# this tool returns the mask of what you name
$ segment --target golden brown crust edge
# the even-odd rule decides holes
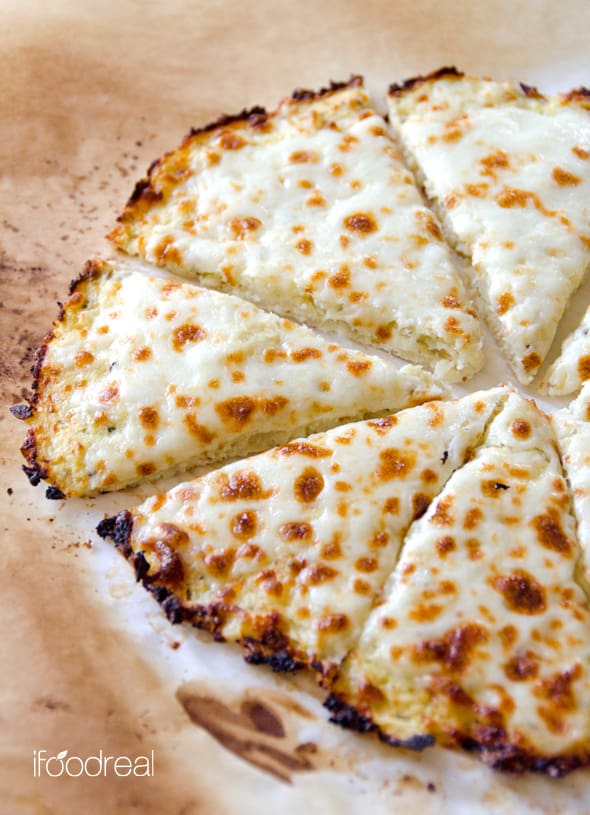
[[[263,106],[256,106],[243,110],[236,114],[223,114],[215,120],[198,128],[191,128],[177,149],[184,149],[197,139],[218,130],[234,129],[245,125],[257,130],[264,130],[268,120],[275,116],[282,105],[309,103],[349,88],[357,87],[362,88],[364,83],[362,75],[351,74],[347,81],[331,81],[329,85],[316,90],[297,87],[279,106],[277,110],[269,112]],[[149,165],[146,176],[137,182],[121,214],[116,220],[121,224],[127,224],[134,221],[136,215],[153,204],[163,199],[163,193],[155,188],[153,182],[156,172],[166,159],[177,151],[167,151]],[[125,230],[120,227],[116,227],[105,237],[123,248],[126,242],[119,239]]]
[[[31,368],[32,380],[31,389],[32,395],[28,402],[10,407],[10,411],[18,420],[27,421],[35,416],[42,395],[44,382],[43,375],[45,358],[49,346],[55,335],[58,325],[64,322],[69,308],[75,295],[83,290],[86,285],[100,274],[103,268],[103,263],[97,259],[87,261],[81,274],[69,283],[69,298],[65,304],[59,303],[59,311],[52,328],[45,336],[41,344],[36,350],[33,364]],[[43,480],[47,480],[50,476],[44,464],[39,460],[36,437],[33,428],[29,428],[20,450],[26,462],[22,468],[32,486],[36,486]],[[57,486],[49,484],[46,489],[46,497],[53,500],[63,499],[67,496]]]
[[[475,753],[482,762],[494,770],[520,776],[526,772],[545,774],[553,778],[560,778],[577,769],[590,765],[590,750],[555,756],[542,756],[510,742],[507,733],[502,727],[482,726],[478,730],[475,738],[473,733],[453,732],[445,741],[444,746],[463,749],[468,752]],[[331,714],[330,721],[344,728],[363,733],[375,732],[381,741],[391,746],[420,751],[438,742],[433,734],[416,734],[408,739],[397,739],[383,732],[370,716],[359,712],[354,706],[347,703],[338,694],[330,693],[324,705]]]
[[[111,538],[119,552],[128,560],[134,570],[136,578],[155,598],[172,624],[186,622],[211,634],[215,641],[224,642],[222,630],[228,617],[236,612],[236,608],[221,602],[204,605],[184,605],[176,595],[183,580],[182,565],[176,553],[170,548],[166,553],[161,570],[154,574],[148,574],[150,567],[142,552],[134,552],[130,544],[134,521],[130,511],[123,511],[114,516],[105,519],[97,525],[97,532],[101,538]],[[275,672],[292,672],[305,666],[305,656],[298,653],[282,630],[280,614],[265,615],[262,620],[252,620],[251,635],[241,637],[239,643],[244,651],[244,659],[251,664],[267,664]]]
[[[454,79],[473,78],[453,66],[445,66],[424,75],[419,75],[406,79],[399,83],[392,83],[388,89],[388,97],[400,97],[413,92],[422,85],[432,84],[441,79],[448,78]],[[590,89],[583,86],[557,95],[562,104],[577,104],[586,110],[590,110]],[[549,98],[543,94],[534,86],[521,82],[516,82],[525,97],[540,100],[546,100]],[[490,77],[480,77],[486,81]]]

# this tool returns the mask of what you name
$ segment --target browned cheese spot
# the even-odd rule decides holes
[[[531,433],[531,426],[526,420],[522,419],[515,419],[511,426],[511,431],[515,437],[522,439],[526,439],[530,437]]]
[[[346,366],[347,370],[355,377],[359,377],[363,375],[369,371],[372,365],[372,361],[368,359],[366,360],[355,360],[351,359],[347,361]]]
[[[326,205],[327,201],[321,193],[317,192],[315,194],[306,199],[306,206],[314,206],[321,207]]]
[[[207,334],[206,330],[199,326],[194,324],[185,324],[174,329],[172,344],[175,351],[181,352],[186,344],[193,343],[203,340]]]
[[[357,594],[364,596],[370,596],[372,593],[372,589],[370,584],[365,580],[357,578],[353,582],[353,591]]]
[[[261,227],[262,223],[258,218],[252,217],[244,217],[240,218],[235,218],[230,221],[230,228],[236,240],[244,240],[248,238],[250,234]]]
[[[283,541],[308,541],[311,539],[313,531],[309,523],[301,521],[299,522],[291,522],[283,524],[279,529],[279,534]]]
[[[293,441],[281,447],[276,450],[277,454],[282,456],[301,455],[313,458],[323,458],[331,456],[331,450],[310,443],[305,441]]]
[[[454,518],[450,511],[453,501],[453,496],[448,496],[439,500],[435,508],[435,510],[430,520],[431,523],[441,526],[452,526],[454,522]]]
[[[147,429],[153,429],[157,427],[159,423],[159,415],[157,409],[150,407],[142,407],[139,412],[139,422]]]
[[[443,606],[437,604],[417,603],[413,609],[409,612],[408,617],[415,621],[423,623],[430,622],[436,619],[444,609]]]
[[[328,280],[328,283],[330,287],[336,290],[349,287],[350,285],[350,269],[346,264],[342,264],[338,271],[331,275]]]
[[[441,558],[445,558],[448,553],[455,550],[457,545],[455,539],[450,536],[445,536],[440,538],[436,541],[435,545],[437,552]]]
[[[319,631],[327,633],[334,633],[332,634],[340,633],[346,630],[350,627],[350,622],[348,618],[345,614],[333,614],[329,615],[325,615],[318,620],[317,627]]]
[[[581,381],[587,381],[590,377],[590,355],[586,355],[581,357],[578,361],[577,368]]]
[[[563,530],[559,522],[559,518],[555,512],[549,511],[549,513],[537,516],[532,521],[532,525],[535,530],[538,541],[546,548],[556,552],[560,554],[569,555],[572,549],[572,543]]]
[[[426,230],[432,238],[441,241],[443,240],[441,229],[432,216],[427,215],[424,222]]]
[[[395,515],[399,514],[400,506],[400,502],[399,497],[393,496],[388,498],[387,498],[384,504],[383,511],[386,514],[390,514]]]
[[[289,160],[294,163],[316,163],[320,160],[317,152],[312,150],[301,150],[293,152],[290,156]]]
[[[76,367],[83,367],[91,364],[94,360],[93,354],[86,350],[82,350],[77,352],[75,356],[75,363]]]
[[[371,573],[377,570],[378,566],[378,559],[371,557],[361,557],[356,560],[354,567],[357,571],[364,573]]]
[[[271,492],[263,489],[259,476],[254,472],[249,472],[248,471],[235,473],[230,479],[224,473],[221,479],[222,484],[220,491],[221,498],[225,501],[248,500],[260,500],[270,497]]]
[[[398,422],[397,416],[392,415],[391,415],[369,421],[368,426],[375,430],[380,435],[386,435],[392,427],[394,427]]]
[[[257,514],[253,511],[249,510],[236,515],[231,519],[230,526],[232,534],[237,538],[241,540],[247,540],[251,538],[256,534],[257,528]]]
[[[531,352],[522,359],[521,364],[525,371],[529,372],[535,370],[541,366],[542,360],[540,356],[535,352]]]
[[[144,462],[136,465],[136,471],[139,476],[146,477],[152,474],[157,470],[154,464],[150,462]]]
[[[208,444],[212,442],[215,436],[206,426],[199,424],[195,415],[191,413],[187,413],[183,420],[190,433],[197,438],[204,444]]]
[[[590,158],[590,150],[583,148],[579,146],[573,146],[572,151],[576,156],[582,160],[586,160]]]
[[[496,201],[501,208],[512,208],[516,207],[523,208],[527,205],[531,195],[528,191],[507,187],[506,187],[496,195]]]
[[[300,475],[295,479],[294,486],[294,494],[297,500],[303,503],[310,503],[317,499],[324,487],[324,480],[320,472],[313,467],[306,467]]]
[[[481,183],[477,184],[469,184],[465,185],[465,189],[468,195],[480,198],[484,198],[488,192],[489,186],[487,183]]]
[[[465,514],[463,528],[470,531],[476,528],[479,524],[483,517],[482,511],[477,507],[469,508]]]
[[[443,307],[452,309],[459,308],[461,304],[460,303],[456,296],[452,295],[446,295],[442,298],[441,303]]]
[[[581,179],[577,176],[567,171],[560,167],[555,167],[552,172],[552,179],[560,186],[576,186],[581,183]]]
[[[222,578],[227,576],[233,565],[236,554],[236,549],[230,548],[208,553],[204,558],[205,566],[212,575],[218,578]]]
[[[346,217],[344,220],[344,224],[345,228],[362,236],[365,236],[378,230],[378,225],[374,217],[368,213],[356,213]]]
[[[537,684],[534,691],[536,695],[549,701],[552,707],[559,711],[570,711],[576,709],[576,699],[572,688],[573,682],[580,678],[583,673],[582,665],[578,663],[571,668],[540,680]]]
[[[383,342],[389,340],[392,336],[392,329],[390,325],[386,324],[383,324],[378,326],[375,332],[375,335],[378,340]]]
[[[496,311],[498,315],[502,316],[514,306],[515,302],[514,296],[509,292],[504,292],[497,298],[497,302]]]
[[[439,662],[448,670],[454,673],[461,673],[468,667],[474,652],[477,646],[488,641],[489,635],[484,627],[475,623],[467,623],[467,624],[450,629],[442,637],[424,641],[414,646],[413,650],[415,661],[420,662]]]
[[[320,551],[321,557],[327,560],[335,560],[342,557],[342,551],[340,543],[340,537],[338,533],[336,533],[331,541],[327,542],[322,546]]]
[[[496,179],[496,171],[506,169],[510,167],[508,156],[504,151],[499,150],[481,159],[480,163],[483,169],[480,171],[481,175],[489,176]]]
[[[480,484],[480,488],[483,495],[487,498],[497,498],[504,492],[509,489],[509,486],[495,479],[489,480],[482,480]]]
[[[444,197],[443,203],[446,209],[449,210],[456,208],[460,200],[460,196],[457,194],[451,194]]]
[[[149,360],[152,356],[152,350],[147,346],[139,346],[134,352],[133,356],[135,360],[141,362]]]
[[[542,613],[546,607],[545,590],[529,573],[523,570],[517,570],[510,574],[501,575],[492,579],[491,584],[495,590],[501,593],[508,608],[516,613],[529,615]]]
[[[518,637],[518,632],[515,626],[511,625],[507,625],[502,628],[498,631],[498,634],[502,647],[506,649],[510,649],[516,641]]]
[[[387,448],[379,454],[380,463],[376,473],[379,480],[386,481],[394,479],[405,479],[416,464],[416,454],[412,451],[406,451],[395,448]]]
[[[310,347],[306,347],[292,351],[290,356],[293,361],[297,363],[305,362],[310,359],[318,359],[322,357],[322,353],[319,349]]]
[[[325,564],[316,564],[309,569],[307,582],[311,585],[319,585],[329,581],[338,576],[339,571]]]
[[[539,661],[537,656],[532,652],[528,650],[516,652],[504,665],[504,671],[508,679],[518,682],[527,681],[536,677],[539,669]]]
[[[234,431],[238,431],[244,428],[251,419],[256,407],[254,400],[247,396],[241,396],[226,400],[215,405],[215,409],[222,421]]]
[[[278,412],[286,407],[289,401],[288,399],[280,395],[277,395],[270,398],[264,398],[260,400],[260,406],[264,414],[268,416],[275,416]]]
[[[243,148],[247,143],[239,134],[229,131],[225,131],[220,134],[218,142],[221,148],[228,150],[237,150]]]
[[[163,238],[156,246],[154,249],[154,254],[158,262],[163,263],[164,261],[178,265],[181,265],[182,257],[179,251],[174,245],[174,238],[169,235]],[[161,290],[165,294],[167,293],[166,286]],[[169,287],[168,292],[172,291],[172,287]],[[177,289],[178,285],[171,284]]]
[[[312,241],[305,239],[301,239],[296,243],[296,248],[300,253],[304,255],[308,255],[313,251],[314,245]]]

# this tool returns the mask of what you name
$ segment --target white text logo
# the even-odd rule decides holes
[[[142,777],[154,777],[154,750],[148,755],[142,755],[132,758],[123,755],[119,756],[105,755],[101,749],[97,755],[92,755],[85,758],[75,755],[70,755],[68,750],[63,750],[54,755],[48,755],[46,750],[33,750],[33,765],[34,777],[39,777],[43,775],[54,777],[68,776],[74,778],[82,776],[93,777],[112,775],[123,777],[133,776]]]

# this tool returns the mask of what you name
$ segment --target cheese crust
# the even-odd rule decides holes
[[[464,288],[432,213],[425,206],[382,117],[373,112],[359,76],[319,93],[298,91],[271,114],[258,107],[190,133],[180,147],[153,163],[146,178],[140,181],[110,238],[116,246],[213,288],[234,291],[270,309],[384,349],[410,361],[422,363],[450,381],[470,378],[483,364],[481,325],[467,302]]]
[[[395,564],[406,532],[455,470],[471,456],[506,397],[506,389],[499,388],[451,402],[432,402],[380,419],[355,423],[293,442],[247,460],[230,465],[149,499],[139,508],[103,522],[98,532],[114,537],[120,549],[134,563],[138,576],[161,603],[173,621],[188,620],[224,639],[242,643],[250,660],[267,661],[277,669],[304,663],[328,676],[353,646],[374,601]]]
[[[473,460],[456,472],[422,518],[413,525],[403,545],[401,556],[384,592],[384,600],[372,612],[355,647],[336,678],[328,705],[337,721],[366,730],[376,728],[385,742],[418,750],[434,742],[474,750],[493,768],[515,771],[530,769],[556,776],[590,762],[590,713],[584,701],[590,692],[590,606],[575,572],[580,553],[576,540],[576,528],[549,421],[515,393],[491,425],[485,442],[476,452]]]
[[[379,415],[445,395],[446,389],[420,368],[407,365],[399,371],[392,362],[331,343],[311,330],[275,316],[233,296],[132,271],[126,263],[89,262],[39,353],[35,369],[35,395],[30,405],[13,409],[29,426],[23,452],[27,461],[26,470],[33,483],[45,478],[51,486],[50,497],[90,495],[188,467],[255,452],[299,435],[363,417]]]
[[[471,261],[472,288],[492,330],[521,383],[530,383],[544,360],[569,298],[581,282],[590,262],[590,93],[583,88],[565,95],[545,97],[529,86],[470,77],[451,69],[444,70],[389,88],[390,118],[408,158],[440,216],[450,243]]]

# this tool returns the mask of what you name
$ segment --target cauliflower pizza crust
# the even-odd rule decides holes
[[[27,460],[26,471],[33,483],[45,478],[50,484],[50,497],[91,495],[192,466],[258,451],[292,437],[362,417],[381,415],[444,395],[446,389],[416,365],[397,369],[392,362],[332,343],[311,330],[275,316],[233,296],[133,271],[124,263],[93,261],[72,288],[71,295],[39,353],[35,367],[35,394],[31,404],[12,408],[30,427],[22,452]]]
[[[390,119],[403,144],[405,153],[440,215],[448,238],[458,251],[470,258],[472,283],[483,313],[521,383],[531,382],[545,358],[569,299],[581,282],[590,262],[590,92],[585,89],[554,97],[543,97],[536,89],[509,81],[499,82],[467,76],[453,69],[444,69],[389,88]]]
[[[485,443],[470,462],[456,472],[423,517],[412,526],[381,602],[372,613],[333,685],[328,705],[336,721],[365,730],[376,728],[387,743],[418,749],[433,743],[475,751],[493,768],[515,771],[530,769],[557,776],[590,762],[590,712],[584,701],[590,691],[590,606],[575,573],[579,556],[575,524],[549,421],[531,404],[514,394],[490,427]]]
[[[302,663],[327,673],[344,658],[361,628],[373,601],[394,566],[403,539],[412,522],[422,514],[454,470],[463,465],[485,434],[485,429],[507,396],[504,388],[450,402],[432,402],[384,418],[351,424],[295,441],[245,461],[238,462],[148,499],[140,508],[103,522],[100,533],[112,535],[125,555],[134,563],[137,573],[174,621],[188,620],[213,632],[219,638],[242,642],[250,658],[281,667]]]
[[[298,91],[271,114],[258,107],[189,134],[180,147],[153,164],[146,179],[139,183],[110,238],[118,247],[211,287],[237,292],[267,308],[384,349],[410,361],[422,363],[450,381],[468,378],[483,364],[481,326],[467,301],[465,291],[435,218],[425,206],[382,117],[372,111],[360,77],[319,92]]]

